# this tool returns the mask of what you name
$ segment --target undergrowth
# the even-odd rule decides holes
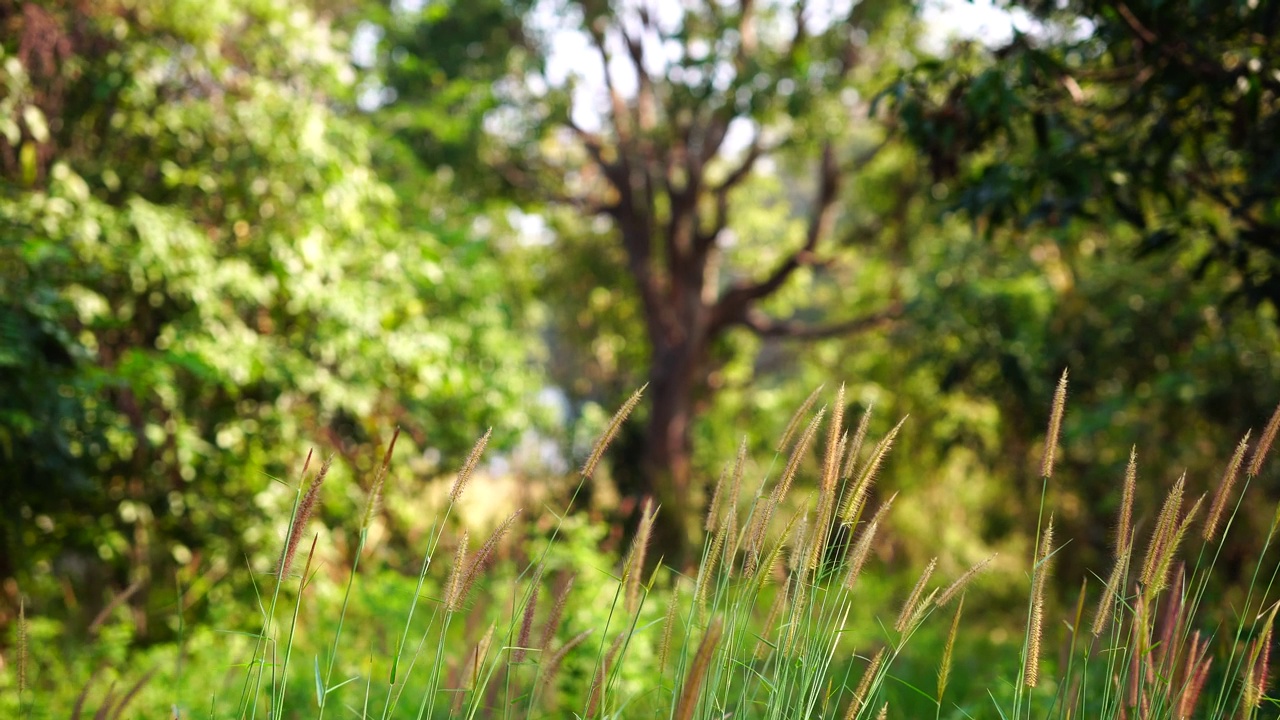
[[[1278,513],[1260,546],[1243,604],[1229,613],[1207,607],[1208,589],[1232,524],[1262,468],[1280,424],[1280,408],[1255,442],[1240,441],[1211,496],[1187,498],[1185,477],[1174,483],[1149,529],[1136,521],[1137,453],[1131,454],[1114,534],[1112,566],[1083,579],[1077,602],[1061,610],[1048,597],[1054,562],[1064,549],[1049,501],[1054,469],[1067,386],[1065,373],[1052,404],[1040,475],[1041,497],[1033,555],[1026,559],[1026,600],[1006,662],[966,656],[991,650],[966,635],[965,594],[992,557],[955,577],[937,578],[932,560],[893,598],[868,572],[896,498],[872,491],[902,422],[878,439],[867,437],[871,412],[847,424],[842,387],[829,407],[816,409],[817,391],[797,410],[764,477],[748,477],[745,444],[721,474],[706,514],[698,567],[686,574],[656,562],[648,542],[658,507],[644,503],[638,530],[623,558],[614,561],[597,549],[600,539],[573,509],[578,490],[561,509],[533,518],[518,509],[482,541],[456,529],[455,512],[489,439],[482,437],[457,475],[442,513],[431,521],[416,575],[406,578],[360,567],[397,441],[393,434],[369,490],[350,567],[332,568],[317,560],[318,534],[309,534],[311,514],[324,491],[328,462],[305,461],[274,573],[255,584],[260,626],[215,634],[194,628],[173,663],[177,672],[139,673],[104,690],[90,680],[70,709],[54,708],[35,692],[29,675],[51,630],[24,612],[8,651],[1,708],[6,717],[131,717],[130,703],[163,681],[173,716],[223,718],[532,718],[536,717],[797,718],[1251,718],[1274,714],[1277,704],[1268,694],[1276,605],[1274,563],[1264,563],[1277,532]],[[194,646],[220,659],[222,671],[211,698],[184,695]],[[579,490],[590,480],[606,448],[641,397],[638,391],[616,414],[580,470]],[[797,484],[805,460],[815,448],[823,456],[818,476]],[[957,690],[957,685],[985,687],[985,699]],[[372,597],[383,611],[369,613]]]

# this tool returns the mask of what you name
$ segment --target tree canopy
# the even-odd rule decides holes
[[[524,312],[505,293],[502,273],[479,232],[460,233],[446,223],[404,225],[396,194],[371,165],[371,128],[353,106],[358,78],[337,31],[302,4],[217,0],[199,3],[143,2],[89,7],[80,2],[0,5],[3,47],[0,165],[5,175],[0,199],[0,368],[0,458],[4,537],[0,552],[0,574],[47,569],[79,553],[104,559],[117,575],[135,579],[178,559],[234,556],[249,542],[250,502],[307,444],[325,448],[356,473],[370,467],[380,441],[398,424],[419,452],[433,447],[454,458],[500,416],[505,432],[518,432],[533,414],[524,403],[535,389],[524,357],[510,351]]]

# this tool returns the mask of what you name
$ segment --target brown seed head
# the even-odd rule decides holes
[[[955,597],[963,592],[969,582],[991,564],[997,556],[997,553],[992,555],[970,567],[946,588],[937,599],[937,606],[941,607],[946,605]]]
[[[463,529],[455,551],[454,561],[445,585],[445,607],[450,612],[457,612],[461,606],[461,600],[459,596],[462,578],[465,574],[465,564],[468,547],[469,536],[467,530]]]
[[[916,610],[920,603],[924,588],[936,567],[937,557],[931,559],[917,581],[902,608],[895,624],[895,628],[900,634],[912,629],[912,621],[916,616]]]
[[[847,449],[846,459],[842,477],[851,478],[857,466],[858,459],[867,434],[874,404],[869,404],[863,414],[852,440]]]
[[[877,678],[878,673],[885,656],[885,650],[882,646],[876,653],[868,665],[855,691],[845,716],[846,720],[853,720],[861,711]]]
[[[624,574],[626,581],[625,607],[629,613],[635,613],[639,606],[641,578],[644,572],[647,550],[651,537],[657,511],[651,498],[646,498],[642,506],[641,520],[624,566]]]
[[[318,494],[331,466],[332,460],[332,455],[323,462],[321,468],[298,503],[284,550],[277,568],[277,577],[280,582],[287,578],[302,536],[318,501]],[[309,465],[310,453],[307,460]]]
[[[1028,624],[1028,645],[1024,668],[1024,683],[1026,687],[1033,688],[1037,685],[1044,619],[1044,605],[1048,579],[1051,567],[1054,519],[1051,515],[1040,544],[1039,556],[1033,582],[1033,597],[1031,613]]]
[[[1115,548],[1118,554],[1121,547],[1127,542],[1132,530],[1132,512],[1136,490],[1136,446],[1131,449],[1129,461],[1126,469],[1122,494],[1122,499],[1115,543]]]
[[[562,619],[568,596],[573,586],[575,577],[571,575],[566,580],[557,595],[545,624],[541,641],[539,646],[545,652],[549,650],[551,642],[555,637]]]
[[[854,483],[853,488],[846,496],[844,506],[840,511],[841,521],[846,525],[852,525],[857,521],[865,503],[868,493],[883,462],[907,418],[904,416],[894,427],[876,446],[867,462],[858,475],[858,480]]]
[[[1280,404],[1276,409],[1266,425],[1253,454],[1248,470],[1248,475],[1254,477],[1259,475],[1263,464],[1280,428]]]
[[[777,452],[781,453],[786,449],[799,426],[803,417],[808,414],[818,397],[824,386],[819,384],[810,394],[805,400],[797,409],[791,418],[787,426],[777,447]]]
[[[486,448],[491,436],[492,428],[489,428],[476,442],[459,472],[450,490],[449,497],[451,502],[457,502],[463,493],[469,480]]]
[[[379,504],[383,487],[396,442],[400,433],[400,428],[396,427],[384,455],[382,463],[370,488],[361,528],[366,529],[370,527],[375,513]]]
[[[537,602],[539,597],[542,574],[542,569],[540,565],[536,570],[530,586],[530,595],[525,607],[522,618],[522,622],[516,645],[512,652],[512,662],[517,663],[523,661],[527,654],[530,644],[533,623],[535,618]]]
[[[1249,432],[1244,437],[1240,442],[1216,488],[1209,515],[1206,521],[1202,535],[1206,542],[1211,542],[1215,539],[1220,522],[1240,470],[1245,452],[1247,448]]]
[[[1068,371],[1064,370],[1057,387],[1054,395],[1050,419],[1046,435],[1044,453],[1041,466],[1041,476],[1046,479],[1052,478],[1053,469],[1065,406],[1068,378]]]
[[[706,631],[698,648],[693,662],[686,676],[674,714],[674,720],[691,720],[698,703],[702,686],[723,631],[723,621],[718,617],[713,619]]]
[[[633,393],[628,399],[618,410],[596,443],[591,453],[581,469],[581,476],[588,479],[593,475],[596,468],[605,451],[615,438],[624,422],[638,404],[647,386],[647,384]]]
[[[497,527],[477,552],[469,564],[465,573],[462,577],[458,593],[458,604],[464,603],[474,583],[487,566],[494,552],[504,536],[510,529],[521,512],[518,508]]]

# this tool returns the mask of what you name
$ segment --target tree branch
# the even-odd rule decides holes
[[[741,324],[761,337],[805,340],[826,339],[854,334],[874,329],[888,324],[901,317],[903,313],[902,303],[894,303],[884,310],[864,316],[830,324],[814,325],[792,320],[781,320],[768,317],[756,308],[746,313]]]
[[[739,284],[724,293],[717,302],[713,314],[713,324],[720,326],[742,322],[753,303],[776,292],[800,266],[813,264],[815,260],[815,251],[822,240],[829,235],[834,224],[836,204],[840,182],[840,172],[832,145],[829,141],[824,146],[819,178],[819,190],[811,216],[804,245],[790,255],[773,270],[765,280],[755,283]]]

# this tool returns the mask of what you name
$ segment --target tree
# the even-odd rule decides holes
[[[849,126],[868,111],[856,89],[882,62],[881,49],[910,35],[910,5],[885,0],[855,3],[843,16],[825,16],[808,3],[698,3],[669,18],[644,4],[569,2],[554,9],[569,31],[584,41],[602,74],[603,103],[593,109],[573,102],[574,82],[559,88],[549,55],[542,53],[536,82],[509,83],[504,111],[490,114],[494,137],[488,156],[524,198],[603,220],[639,306],[648,359],[647,417],[641,445],[644,465],[635,492],[655,494],[668,521],[661,541],[675,554],[688,536],[691,514],[691,430],[699,400],[710,394],[715,348],[727,334],[742,329],[764,338],[814,339],[848,335],[879,326],[900,312],[891,302],[857,315],[840,308],[813,308],[783,316],[769,314],[769,303],[801,270],[820,271],[858,238],[841,236],[840,207],[846,180],[874,157],[881,144],[850,141]],[[776,248],[775,260],[765,269],[733,266],[736,221],[732,211],[734,194],[766,165],[778,166],[799,157],[812,162],[810,187],[787,198],[794,212],[806,216],[805,230],[794,246]]]
[[[891,94],[909,136],[928,154],[937,177],[959,179],[956,205],[991,225],[1061,227],[1074,222],[1106,227],[1116,217],[1137,232],[1131,249],[1140,256],[1168,251],[1195,255],[1200,277],[1215,263],[1230,270],[1219,285],[1222,295],[1255,304],[1280,302],[1280,127],[1280,1],[1180,4],[1176,9],[1158,0],[1075,0],[1061,4],[1029,0],[1008,5],[1027,12],[1038,25],[990,54],[968,52],[910,70]]]
[[[404,227],[399,204],[367,150],[375,132],[354,109],[355,74],[340,36],[302,4],[229,0],[88,4],[0,2],[0,27],[4,27],[0,106],[0,429],[0,577],[15,577],[34,595],[56,567],[78,569],[72,584],[98,594],[104,587],[167,577],[174,562],[200,574],[258,549],[249,531],[278,500],[268,477],[285,477],[309,446],[336,453],[335,482],[349,482],[373,464],[380,440],[398,423],[405,429],[399,448],[463,453],[487,424],[518,432],[529,416],[523,401],[537,386],[523,358],[507,351],[520,343],[520,317],[505,293],[501,271],[479,239],[444,224]],[[139,605],[163,606],[144,592],[132,596]],[[173,584],[163,580],[153,585],[163,595]]]

